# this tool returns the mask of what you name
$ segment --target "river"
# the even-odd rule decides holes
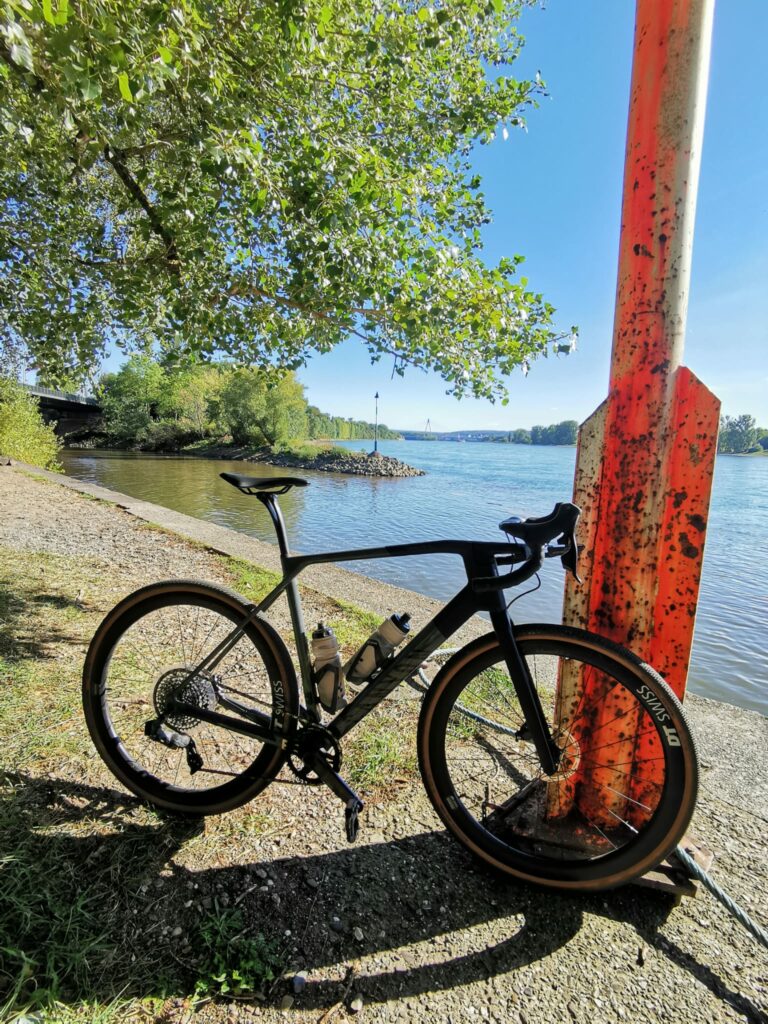
[[[380,450],[426,470],[427,476],[403,479],[379,479],[297,471],[311,480],[311,488],[293,490],[280,499],[292,544],[296,551],[328,550],[446,538],[494,539],[499,521],[509,515],[543,515],[557,502],[570,499],[575,449],[477,443],[380,441]],[[768,561],[765,554],[768,529],[768,458],[717,457],[717,461],[695,638],[688,686],[693,692],[768,714]],[[102,451],[65,451],[62,460],[67,474],[274,542],[271,524],[261,504],[240,494],[218,478],[220,471],[251,472],[263,476],[291,473],[279,468],[188,458]],[[350,563],[350,569],[438,598],[448,598],[463,584],[462,562],[453,555]],[[521,597],[512,608],[517,621],[560,620],[563,574],[558,559],[545,564],[540,589]],[[349,448],[370,449],[372,441],[346,442]]]

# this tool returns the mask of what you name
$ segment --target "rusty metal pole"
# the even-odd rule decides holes
[[[681,364],[686,321],[696,199],[702,143],[714,0],[638,0],[625,164],[616,309],[608,398],[581,427],[573,497],[584,511],[582,527],[584,586],[568,581],[564,607],[564,622],[592,629],[628,646],[658,669],[680,697],[685,689],[697,602],[719,419],[719,401]],[[576,706],[583,680],[566,677],[561,680],[560,701],[563,716]],[[637,761],[641,754],[637,740],[624,757]],[[609,707],[599,727],[604,730],[617,709]]]

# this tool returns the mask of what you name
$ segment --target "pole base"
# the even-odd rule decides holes
[[[636,880],[633,884],[642,887],[652,889],[675,896],[678,900],[684,896],[694,897],[698,894],[699,885],[697,881],[690,878],[673,852],[660,864]],[[699,843],[687,833],[680,843],[692,859],[705,871],[709,871],[714,859],[714,853]]]

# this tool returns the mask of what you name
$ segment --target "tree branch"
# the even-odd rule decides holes
[[[103,154],[107,162],[111,165],[129,193],[142,208],[148,217],[153,232],[164,242],[166,250],[165,255],[168,262],[176,269],[180,261],[174,237],[162,222],[157,213],[139,184],[133,176],[124,161],[125,153],[105,142],[103,149]],[[15,72],[23,77],[32,78],[34,92],[43,91],[46,87],[46,81],[39,75],[18,64],[6,46],[1,46],[0,51],[0,58]],[[78,120],[73,116],[74,123],[79,128]]]
[[[142,208],[148,217],[152,230],[164,243],[166,247],[166,257],[170,263],[178,265],[179,259],[175,241],[173,236],[162,222],[146,195],[122,159],[120,151],[113,148],[108,142],[103,149],[103,153],[106,160],[112,167],[131,195]]]

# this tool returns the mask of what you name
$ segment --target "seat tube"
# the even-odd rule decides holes
[[[528,668],[515,640],[509,615],[502,595],[498,594],[498,606],[490,610],[491,620],[503,651],[505,659],[528,729],[542,768],[545,774],[549,775],[555,772],[558,766],[561,754],[560,749],[552,738],[550,727],[545,717],[539,696],[531,678]]]
[[[312,681],[311,659],[306,632],[298,586],[295,580],[292,580],[285,589],[295,639],[304,695],[308,710],[319,717],[316,694]],[[260,493],[257,496],[267,508],[275,528],[284,574],[285,572],[285,559],[289,554],[286,528],[280,507],[274,494]]]

